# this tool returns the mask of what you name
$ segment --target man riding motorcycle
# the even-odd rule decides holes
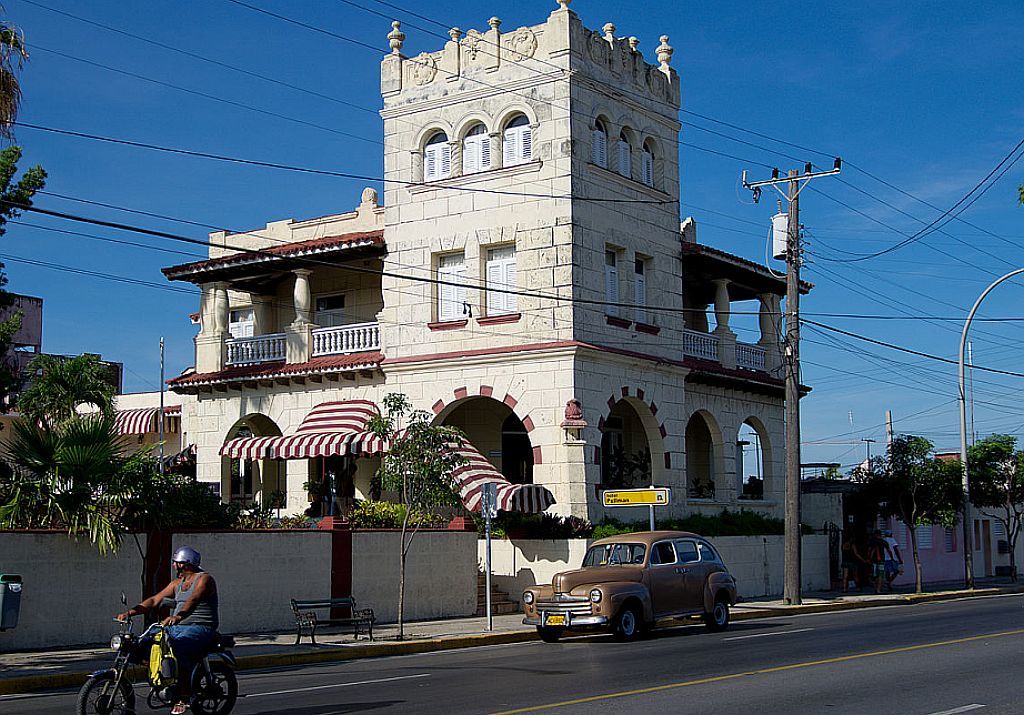
[[[161,622],[167,628],[169,643],[178,662],[179,681],[181,689],[181,700],[172,707],[171,715],[180,715],[186,712],[191,695],[190,676],[195,665],[216,641],[219,622],[217,585],[213,577],[200,568],[201,557],[198,551],[188,546],[182,546],[173,553],[172,561],[176,577],[160,592],[144,600],[127,611],[117,615],[118,620],[125,620],[161,607],[166,599],[175,602],[172,614]]]

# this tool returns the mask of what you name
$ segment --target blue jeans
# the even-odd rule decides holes
[[[167,633],[170,645],[178,664],[178,684],[190,688],[192,671],[202,656],[206,655],[216,639],[216,631],[208,626],[194,625],[175,625],[167,628]]]

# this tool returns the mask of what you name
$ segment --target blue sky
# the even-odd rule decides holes
[[[649,59],[662,34],[669,35],[683,94],[682,212],[698,219],[700,241],[762,262],[773,198],[754,206],[738,181],[744,167],[755,177],[840,155],[849,162],[840,179],[821,179],[800,197],[810,254],[804,276],[817,286],[801,305],[810,320],[952,359],[965,312],[988,283],[1024,262],[1024,207],[1016,207],[1016,186],[1024,180],[1023,160],[945,229],[882,257],[853,263],[840,261],[891,246],[940,216],[994,167],[1024,135],[1023,9],[1018,2],[956,3],[682,3],[665,0],[637,4],[576,0],[571,6],[591,29],[613,21],[619,35],[636,35]],[[381,174],[378,53],[259,14],[226,0],[126,3],[109,0],[7,0],[7,13],[26,33],[32,56],[23,73],[23,122],[152,143],[373,176]],[[14,224],[0,243],[12,290],[45,298],[44,350],[63,353],[96,352],[125,363],[126,391],[157,389],[159,337],[166,336],[169,375],[192,364],[193,294],[116,283],[20,262],[19,257],[164,284],[159,269],[191,258]],[[47,191],[242,230],[273,220],[316,216],[352,209],[365,182],[236,166],[63,137],[24,128],[17,131],[28,163],[40,163],[51,173]],[[804,460],[852,464],[864,456],[864,437],[884,442],[884,410],[892,409],[897,432],[923,434],[945,450],[957,446],[956,368],[807,326],[803,334],[804,381],[815,389],[803,402]],[[410,15],[410,11],[451,26],[483,28],[493,14],[508,28],[538,23],[556,6],[554,0],[432,2],[355,0],[384,18],[338,0],[250,0],[253,4],[386,50],[390,17],[403,20],[408,54],[439,47],[441,27]],[[1024,434],[1020,378],[975,374],[976,432]],[[972,336],[976,364],[1019,372],[1024,322],[976,323]],[[43,196],[37,205],[203,238],[203,228]],[[65,12],[317,92],[325,98],[282,87],[52,12]],[[986,301],[981,317],[1023,317],[1024,280],[1004,284]],[[195,255],[191,247],[28,215],[23,222],[133,241]],[[733,319],[742,339],[756,340],[754,320]],[[918,319],[853,319],[831,313]],[[750,131],[805,147],[798,150]]]

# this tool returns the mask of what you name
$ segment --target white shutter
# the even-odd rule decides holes
[[[463,174],[470,174],[480,170],[480,161],[481,145],[476,136],[470,136],[465,139],[463,146]]]
[[[521,127],[521,137],[520,144],[521,150],[520,155],[523,162],[531,161],[532,157],[532,128],[528,126]]]
[[[463,254],[449,254],[440,257],[438,267],[438,276],[441,282],[438,288],[438,319],[442,321],[457,320],[462,318],[463,303],[465,302],[465,267]]]
[[[634,290],[635,320],[638,323],[647,324],[647,313],[645,307],[647,302],[646,283],[646,279],[644,270],[645,266],[642,261],[637,260],[635,276]]]
[[[621,140],[617,143],[618,155],[618,173],[625,177],[631,177],[631,164],[630,145],[626,142]]]
[[[927,549],[931,549],[933,545],[932,535],[933,527],[930,525],[923,525],[916,528],[917,543],[919,550]]]
[[[595,128],[592,133],[592,155],[591,159],[594,164],[607,168],[607,137],[604,131],[600,128]]]
[[[607,251],[606,255],[605,278],[605,297],[607,304],[606,311],[607,315],[618,316],[618,306],[613,304],[618,303],[618,281],[616,259],[616,254],[612,251]]]
[[[448,178],[451,174],[451,161],[452,157],[451,146],[446,143],[441,145],[440,174],[439,178]]]
[[[488,288],[503,288],[503,267],[500,262],[493,260],[489,260],[486,267],[486,282]],[[504,299],[504,294],[491,290],[487,290],[487,315],[496,315],[505,312]]]
[[[479,162],[478,166],[479,170],[489,170],[491,167],[491,147],[490,136],[484,135],[480,137],[479,146]]]
[[[424,153],[424,180],[429,182],[438,179],[438,159],[435,147],[431,146],[426,149]]]
[[[514,252],[513,256],[505,265],[505,285],[510,290],[517,290],[518,286],[517,283],[516,264]],[[504,295],[505,301],[506,312],[513,313],[517,312],[517,295],[513,293],[509,293]]]
[[[653,169],[653,156],[650,151],[644,149],[642,156],[642,181],[649,186],[654,186]]]
[[[511,166],[515,164],[516,149],[515,145],[517,136],[513,130],[506,130],[503,135],[503,166]]]

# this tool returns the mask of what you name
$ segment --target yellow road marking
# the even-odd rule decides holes
[[[497,712],[491,715],[514,715],[520,713],[534,712],[587,703],[624,697],[654,693],[691,686],[731,680],[749,676],[774,673],[809,667],[836,663],[938,647],[994,638],[1024,634],[1024,629],[1019,629],[956,639],[896,648],[879,651],[842,656],[831,658],[705,678],[688,681],[581,698],[542,705]]]

